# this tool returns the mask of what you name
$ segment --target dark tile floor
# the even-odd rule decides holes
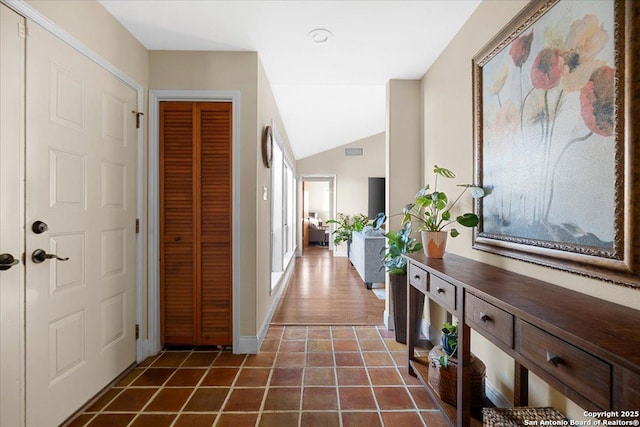
[[[272,326],[269,330],[260,353],[256,355],[233,355],[230,351],[194,350],[168,350],[146,360],[133,370],[71,422],[68,426],[193,427],[296,426],[340,427],[363,426],[390,426],[399,427],[447,425],[441,413],[418,381],[406,373],[406,347],[396,342],[392,333],[381,327],[365,326]]]

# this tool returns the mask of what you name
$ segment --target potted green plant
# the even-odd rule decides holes
[[[459,325],[446,322],[442,325],[440,345],[433,347],[429,353],[429,367],[428,382],[434,392],[438,395],[440,399],[454,406],[457,404],[457,380],[458,362],[457,358]],[[469,354],[471,407],[475,408],[485,405],[485,385],[486,367],[482,361],[474,355]]]
[[[405,206],[403,210],[403,224],[413,221],[419,223],[425,255],[434,258],[442,258],[445,249],[448,234],[453,238],[457,237],[459,233],[457,229],[453,228],[447,233],[444,228],[456,223],[466,227],[478,226],[479,218],[476,214],[468,212],[453,218],[451,211],[465,192],[470,189],[473,198],[479,198],[484,196],[484,190],[480,187],[469,184],[457,185],[464,188],[452,203],[444,192],[438,191],[438,177],[455,178],[455,173],[448,169],[434,165],[435,182],[432,190],[429,183],[416,194],[414,202]]]
[[[458,346],[458,326],[447,322],[443,324],[441,331],[442,333],[441,338],[441,342],[442,348],[445,354],[439,358],[441,366],[446,367],[448,366],[448,357],[456,357]]]
[[[352,232],[356,231],[360,232],[366,226],[370,219],[364,214],[356,214],[351,216],[341,213],[337,213],[337,219],[329,219],[325,224],[335,224],[337,225],[334,231],[332,232],[333,236],[333,241],[336,246],[343,242],[347,242],[347,254],[349,257],[350,246],[352,239]]]
[[[392,231],[386,232],[387,244],[386,251],[382,260],[383,266],[389,274],[390,293],[394,311],[395,338],[397,342],[406,343],[407,319],[407,261],[402,254],[406,254],[421,251],[423,247],[422,243],[417,242],[415,238],[411,237],[411,223],[409,222],[404,224],[400,230],[396,232]],[[416,317],[418,323],[422,317],[422,309],[424,302],[424,295],[419,292],[418,311]],[[419,325],[416,325],[416,331],[420,330]]]

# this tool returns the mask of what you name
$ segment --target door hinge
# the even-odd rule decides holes
[[[140,117],[145,114],[142,112],[138,112],[134,110],[132,110],[131,113],[135,115],[136,119],[136,128],[139,129],[140,127]]]
[[[23,23],[18,23],[18,33],[21,38],[26,38],[27,33],[25,24]]]
[[[135,338],[136,340],[139,339],[139,324],[136,324],[135,327]]]
[[[140,230],[140,220],[136,218],[135,227],[135,233],[138,234],[139,234]]]

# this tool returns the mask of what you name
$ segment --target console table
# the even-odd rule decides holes
[[[419,378],[438,403],[452,425],[469,426],[471,421],[470,392],[470,329],[475,330],[515,360],[514,406],[526,406],[528,401],[528,371],[532,372],[588,411],[609,411],[640,410],[640,311],[605,301],[538,280],[459,256],[447,253],[443,259],[430,259],[421,254],[406,255],[408,262],[408,321],[407,344],[409,373]],[[458,319],[458,345],[457,408],[439,400],[428,384],[428,358],[415,357],[415,332],[418,292],[437,303]]]

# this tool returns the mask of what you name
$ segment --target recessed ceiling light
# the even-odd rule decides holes
[[[308,34],[308,35],[314,43],[318,44],[322,44],[327,42],[332,36],[333,38],[333,33],[330,31],[326,29],[322,28],[312,29]]]

